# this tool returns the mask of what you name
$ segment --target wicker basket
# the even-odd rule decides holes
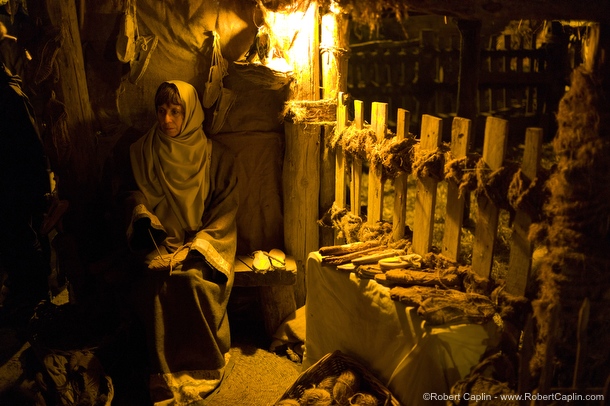
[[[360,391],[369,393],[375,396],[379,401],[379,406],[401,406],[401,404],[383,384],[357,361],[339,351],[335,351],[324,356],[300,375],[294,383],[275,403],[288,399],[300,399],[306,389],[309,389],[317,385],[324,379],[331,376],[338,376],[343,372],[349,369],[353,371],[360,376]]]

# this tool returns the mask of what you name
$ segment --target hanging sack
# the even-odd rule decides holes
[[[207,81],[204,86],[204,91],[202,103],[204,108],[211,108],[219,98],[222,92],[223,84],[222,82],[224,77],[228,74],[228,61],[223,58],[220,47],[220,41],[219,34],[214,29],[213,34],[213,41],[212,60]]]
[[[122,16],[121,19],[119,32],[116,44],[116,55],[119,60],[124,63],[130,62],[134,58],[136,51],[136,30],[135,7],[132,3],[132,0],[126,0],[126,7]]]

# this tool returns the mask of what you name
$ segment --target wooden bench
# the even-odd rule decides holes
[[[237,256],[235,263],[235,273],[234,286],[238,287],[253,288],[258,289],[260,308],[264,321],[266,334],[270,337],[274,334],[282,322],[292,313],[296,310],[296,306],[294,298],[292,285],[296,284],[297,274],[297,266],[294,258],[288,256],[286,259],[286,269],[272,269],[265,272],[257,272],[253,270],[252,265],[253,258],[246,256]]]

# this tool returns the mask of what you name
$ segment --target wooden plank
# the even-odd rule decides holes
[[[530,275],[533,249],[528,237],[531,220],[528,214],[520,210],[517,210],[513,224],[513,231],[511,239],[511,245],[507,278],[507,291],[514,295],[523,296],[526,291],[527,285]],[[536,177],[539,168],[542,149],[543,135],[543,130],[540,128],[530,128],[526,129],[524,152],[521,168],[523,175],[531,181]]]
[[[352,160],[351,177],[350,199],[351,207],[351,213],[357,216],[361,216],[361,196],[362,174],[362,159],[355,155]],[[364,127],[364,119],[363,115],[364,111],[363,101],[355,100],[354,103],[354,120],[353,124],[357,130],[362,130]]]
[[[394,193],[393,226],[393,240],[397,241],[404,238],[406,222],[407,190],[408,178],[408,173],[400,173],[394,180]],[[397,110],[397,122],[396,141],[400,142],[405,139],[405,135],[408,135],[410,119],[410,111],[400,108]]]
[[[479,275],[486,278],[490,278],[493,258],[493,249],[495,240],[497,233],[499,210],[495,204],[483,194],[480,194],[477,199],[478,213],[476,224],[472,258],[472,269]],[[490,172],[498,169],[502,166],[508,138],[508,121],[494,117],[487,117],[485,131],[482,160],[487,164],[487,168]]]
[[[344,152],[342,146],[336,146],[335,151],[335,205],[340,208],[345,208],[347,204],[346,175],[346,161]],[[343,132],[346,126],[347,118],[347,109],[343,101],[343,92],[339,92],[337,96],[337,120],[336,129],[337,133]],[[340,239],[338,236],[338,230],[335,230],[334,245],[339,245],[345,243],[345,239]]]
[[[459,197],[459,185],[453,181],[447,181],[447,198],[445,224],[443,238],[442,254],[450,260],[457,261],[459,254],[461,231],[465,202],[469,194]],[[451,155],[454,160],[467,156],[470,141],[471,131],[471,120],[459,117],[455,117],[452,123],[451,146]]]
[[[373,224],[382,220],[383,205],[383,192],[382,169],[381,164],[377,164],[369,163],[368,190],[367,222]],[[385,136],[387,125],[388,112],[387,103],[373,102],[372,105],[371,122],[371,126],[375,134],[377,142],[382,141]]]
[[[253,258],[249,256],[237,256],[234,267],[234,286],[243,287],[275,286],[280,285],[292,285],[296,284],[297,266],[293,257],[287,256],[285,269],[271,269],[265,272],[258,272],[254,271],[252,266]]]
[[[432,244],[434,220],[434,210],[436,201],[437,189],[437,181],[431,178],[417,179],[417,188],[415,206],[413,233],[413,251],[418,254],[423,255],[429,252]],[[420,152],[435,150],[440,147],[442,136],[442,119],[428,115],[423,115],[422,119],[420,141]]]

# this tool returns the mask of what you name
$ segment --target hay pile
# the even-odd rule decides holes
[[[610,370],[610,329],[607,322],[610,317],[609,295],[610,291],[610,242],[609,238],[610,216],[610,122],[608,118],[609,106],[594,75],[580,67],[573,72],[571,88],[561,101],[558,113],[558,132],[553,144],[557,158],[557,167],[547,183],[551,196],[543,211],[548,221],[534,227],[533,240],[546,246],[548,254],[542,261],[539,271],[540,290],[538,299],[532,302],[539,329],[539,343],[531,365],[534,373],[540,373],[542,369],[552,367],[543,363],[547,349],[546,343],[550,335],[555,339],[555,385],[571,387],[576,353],[576,332],[579,308],[586,297],[592,302],[589,322],[585,378],[588,386],[602,386]],[[557,331],[550,331],[552,306],[558,308]]]

